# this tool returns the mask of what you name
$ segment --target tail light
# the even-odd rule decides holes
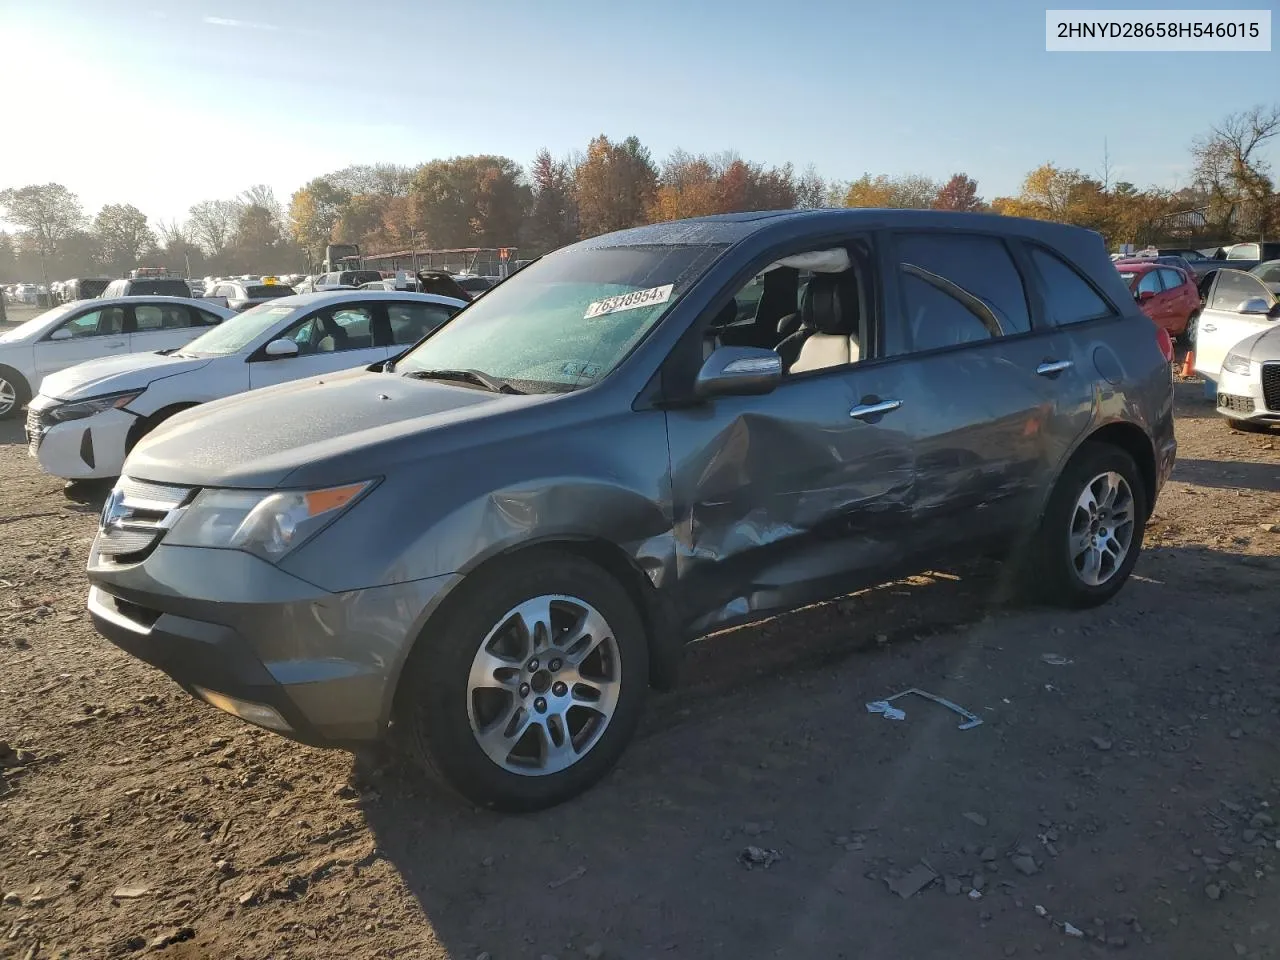
[[[1162,327],[1157,327],[1156,330],[1157,343],[1167,363],[1173,363],[1175,356],[1175,352],[1172,339],[1168,331]]]

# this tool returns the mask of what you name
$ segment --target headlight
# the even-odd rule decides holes
[[[44,413],[45,418],[58,422],[63,422],[85,418],[110,409],[121,409],[142,394],[142,390],[128,392],[111,394],[82,401],[73,402],[50,407]]]
[[[165,539],[166,544],[243,550],[275,563],[291,550],[323,529],[348,509],[373,485],[374,480],[360,483],[309,491],[297,490],[272,492],[218,489],[201,491]]]
[[[1227,354],[1222,367],[1223,371],[1244,375],[1249,375],[1251,367],[1249,358],[1233,352]]]

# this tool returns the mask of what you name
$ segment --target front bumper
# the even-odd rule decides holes
[[[136,415],[119,409],[112,409],[82,419],[50,424],[41,419],[42,408],[34,403],[28,409],[26,432],[29,456],[38,460],[42,470],[54,476],[72,480],[113,478],[120,474],[125,456],[125,448],[129,432],[139,419]]]
[[[1280,424],[1280,402],[1276,402],[1279,398],[1272,396],[1272,403],[1268,404],[1266,391],[1263,384],[1264,366],[1268,368],[1265,375],[1280,378],[1280,364],[1262,364],[1254,362],[1250,364],[1250,373],[1246,375],[1222,370],[1217,386],[1216,406],[1220,414],[1231,419],[1244,420],[1260,423]],[[1271,372],[1271,367],[1277,367],[1276,373]]]
[[[101,556],[96,542],[89,560],[89,611],[97,632],[128,653],[162,670],[191,694],[215,702],[199,690],[271,708],[289,728],[275,731],[305,743],[322,746],[349,746],[379,738],[387,725],[400,670],[427,617],[457,578],[449,576],[334,594],[291,576],[263,560],[239,551],[158,545],[140,564],[115,564]]]

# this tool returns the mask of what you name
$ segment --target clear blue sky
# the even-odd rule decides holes
[[[104,202],[133,202],[154,218],[180,216],[197,200],[231,196],[254,182],[268,182],[282,200],[310,177],[356,162],[412,162],[485,151],[527,163],[544,144],[557,156],[582,149],[594,134],[637,135],[660,160],[678,146],[695,153],[736,149],[746,160],[816,166],[827,177],[845,179],[871,173],[971,174],[986,197],[1015,192],[1025,172],[1046,161],[1099,173],[1108,140],[1113,178],[1170,186],[1186,183],[1189,141],[1226,113],[1280,98],[1280,52],[1221,54],[1048,54],[1044,49],[1044,3],[956,0],[768,3],[757,0],[559,0],[432,3],[425,0],[0,0],[0,83],[6,108],[0,187],[56,180],[76,191],[91,212]],[[1198,8],[1246,6],[1200,1]]]

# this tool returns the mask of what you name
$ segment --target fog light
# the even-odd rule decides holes
[[[242,700],[196,686],[194,690],[197,695],[211,705],[246,722],[277,731],[288,731],[292,728],[277,711],[268,705]]]

